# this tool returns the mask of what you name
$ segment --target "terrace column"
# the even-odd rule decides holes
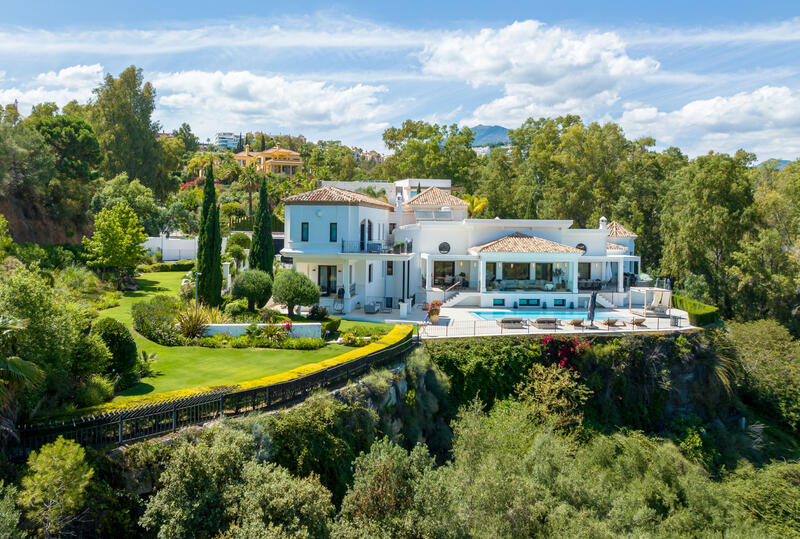
[[[578,267],[578,262],[570,262],[571,275],[572,289],[573,292],[577,293],[579,289],[578,282],[579,284]]]
[[[486,266],[484,261],[479,259],[478,264],[479,274],[478,278],[479,282],[478,287],[479,292],[484,293],[486,292]]]
[[[426,260],[426,271],[425,276],[426,278],[425,282],[426,290],[429,291],[432,289],[432,264],[431,259],[429,256]]]
[[[349,260],[345,260],[343,270],[343,276],[344,298],[347,299],[351,298],[350,291],[350,282],[351,278],[350,273],[350,265]]]
[[[624,292],[624,262],[619,260],[618,265],[618,292]]]

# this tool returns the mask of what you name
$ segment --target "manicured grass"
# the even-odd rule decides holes
[[[120,321],[130,328],[132,328],[133,323],[131,315],[131,308],[133,304],[151,297],[160,293],[174,295],[178,292],[182,278],[185,276],[186,272],[156,272],[142,274],[137,280],[143,289],[138,291],[124,292],[119,306],[101,311],[101,316],[106,316],[114,318]]]
[[[137,336],[137,344],[148,352],[154,352],[159,355],[153,363],[154,376],[143,379],[139,384],[123,392],[114,399],[115,402],[134,399],[138,396],[195,387],[208,386],[229,385],[280,373],[305,364],[321,361],[351,350],[351,348],[335,344],[329,344],[318,350],[303,351],[299,350],[249,349],[213,349],[194,346],[168,347],[162,346]]]
[[[143,337],[132,329],[131,305],[160,293],[176,294],[185,272],[159,272],[144,274],[138,280],[143,290],[124,293],[119,306],[101,312],[101,316],[108,316],[121,321],[132,330],[138,347],[150,353],[156,353],[157,357],[152,364],[154,376],[143,379],[140,383],[115,397],[114,402],[134,399],[138,396],[202,386],[230,385],[280,373],[308,363],[313,363],[336,356],[353,349],[331,343],[321,349],[309,351],[294,350],[211,348],[193,346],[171,347],[162,346]]]
[[[340,325],[339,332],[345,332],[350,331],[354,328],[358,327],[383,328],[387,330],[387,331],[394,327],[394,324],[390,324],[379,322],[373,322],[357,321],[347,320],[343,319]]]

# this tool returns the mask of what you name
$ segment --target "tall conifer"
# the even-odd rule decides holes
[[[198,242],[197,265],[198,276],[197,289],[199,298],[206,304],[214,306],[221,304],[222,271],[221,264],[221,235],[219,219],[219,208],[216,203],[216,196],[212,165],[207,165]]]
[[[266,184],[266,177],[260,182],[259,191],[259,206],[256,216],[253,228],[253,235],[249,261],[251,269],[260,269],[272,275],[274,256],[274,251],[271,227],[271,213]]]

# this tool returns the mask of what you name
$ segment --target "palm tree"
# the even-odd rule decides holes
[[[488,204],[488,198],[475,195],[467,194],[463,196],[464,200],[468,202],[468,213],[471,218],[484,210]]]
[[[18,410],[17,396],[22,390],[36,385],[44,379],[44,372],[34,363],[6,353],[8,349],[13,349],[13,337],[15,333],[24,329],[26,325],[20,321],[4,315],[0,315],[0,345],[3,351],[0,360],[0,435],[4,438],[10,436],[18,440],[19,438],[15,424]]]
[[[244,170],[239,180],[239,181],[247,192],[249,201],[248,214],[251,218],[253,214],[252,207],[252,198],[253,192],[257,190],[259,185],[259,174],[254,164],[250,164]]]
[[[369,186],[365,188],[360,188],[355,191],[365,194],[370,197],[383,200],[388,202],[387,194],[385,189],[376,190],[374,186]]]

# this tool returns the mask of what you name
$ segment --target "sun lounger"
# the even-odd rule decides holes
[[[515,318],[508,317],[497,320],[497,324],[502,328],[509,329],[524,329],[524,320],[521,318]]]
[[[553,330],[557,329],[558,323],[558,319],[554,318],[538,318],[533,321],[534,326],[540,329],[553,329]]]
[[[607,328],[615,328],[618,321],[615,319],[607,319],[602,322]]]
[[[567,321],[567,324],[575,328],[583,327],[583,325],[584,319],[575,319]]]
[[[628,323],[634,328],[644,328],[646,319],[644,318],[634,318]]]

